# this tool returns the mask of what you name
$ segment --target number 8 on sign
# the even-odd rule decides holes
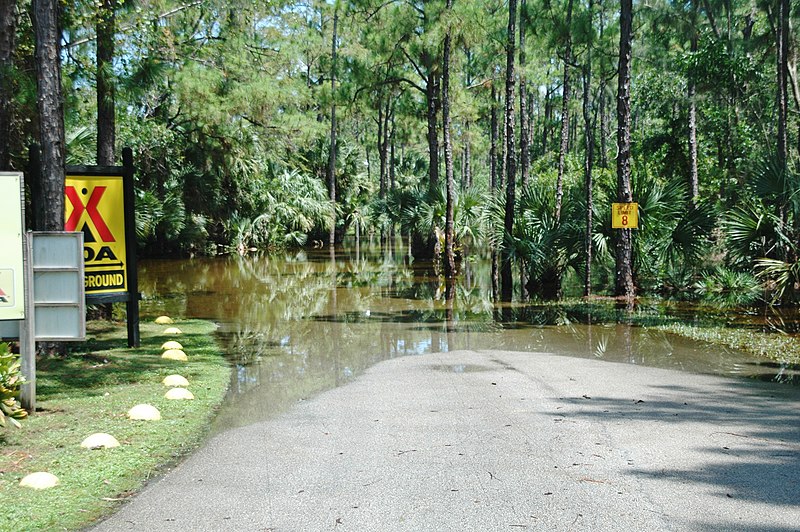
[[[612,228],[629,229],[638,228],[638,203],[612,203]]]

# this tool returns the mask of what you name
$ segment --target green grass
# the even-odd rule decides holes
[[[141,325],[142,348],[126,349],[125,327],[114,324],[92,324],[88,343],[75,345],[70,356],[40,361],[37,370],[37,413],[24,421],[22,430],[0,429],[0,495],[5,504],[0,516],[0,531],[36,530],[72,530],[80,528],[109,513],[153,476],[198,446],[207,433],[213,414],[222,401],[230,378],[230,370],[213,338],[214,325],[208,322],[189,320],[176,322],[184,333],[175,339],[182,343],[189,358],[188,363],[160,359],[161,345],[167,338],[161,334],[165,327],[149,323]],[[160,383],[164,376],[177,372],[188,379],[195,401],[170,401],[163,398],[167,388]],[[49,471],[60,478],[60,486],[40,491],[18,487],[19,479],[35,471]],[[87,450],[80,447],[81,440],[95,432],[108,432],[120,441],[121,447],[105,450]],[[159,422],[130,421],[125,413],[137,403],[148,403],[158,408],[163,416]]]

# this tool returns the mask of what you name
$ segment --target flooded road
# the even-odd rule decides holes
[[[229,398],[216,420],[217,431],[268,419],[304,399],[349,382],[377,362],[402,356],[461,350],[498,350],[547,353],[709,374],[773,379],[784,370],[735,350],[689,340],[656,330],[623,324],[587,324],[586,316],[575,316],[560,308],[518,305],[503,312],[493,305],[489,264],[479,260],[467,263],[450,310],[444,300],[444,287],[425,265],[414,264],[404,254],[338,252],[334,261],[327,252],[301,252],[206,259],[141,261],[140,270],[142,320],[163,314],[179,317],[211,319],[219,325],[218,334],[234,368]],[[454,364],[442,370],[457,372],[475,371],[468,365]]]

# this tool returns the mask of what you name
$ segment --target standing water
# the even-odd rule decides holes
[[[298,401],[350,381],[375,363],[394,357],[457,350],[505,350],[548,353],[722,375],[772,379],[777,375],[774,366],[744,353],[716,345],[695,342],[657,330],[623,324],[587,324],[586,315],[577,317],[558,307],[518,306],[499,310],[492,300],[490,264],[484,261],[465,262],[453,305],[446,304],[443,283],[423,264],[413,263],[407,255],[337,251],[334,258],[326,251],[303,251],[275,254],[202,259],[141,261],[139,271],[143,318],[164,314],[216,321],[220,341],[234,368],[229,398],[217,418],[216,431],[252,423],[281,413]],[[451,371],[470,371],[469,366],[454,365]]]

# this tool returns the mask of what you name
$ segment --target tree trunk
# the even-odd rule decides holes
[[[617,103],[618,136],[617,179],[617,202],[632,203],[631,179],[631,164],[630,160],[631,152],[631,112],[630,97],[632,46],[632,0],[621,0],[620,9],[620,34]],[[616,247],[616,295],[632,299],[635,294],[632,270],[632,238],[631,229],[618,229]]]
[[[528,23],[527,16],[527,0],[520,0],[519,48],[519,88],[520,110],[520,170],[521,186],[526,187],[528,185],[530,160],[529,154],[530,134],[530,122],[528,114],[527,99],[527,89],[525,75],[526,56],[525,41],[527,27]]]
[[[0,171],[11,170],[11,133],[13,90],[12,76],[16,26],[16,0],[0,0]]]
[[[471,188],[472,184],[471,148],[470,129],[471,125],[469,121],[466,121],[464,125],[464,133],[465,133],[463,158],[464,156],[464,188],[467,189]]]
[[[396,136],[396,126],[394,105],[392,105],[391,114],[390,152],[389,163],[389,190],[390,192],[394,190],[396,185]],[[390,232],[389,236],[393,244],[394,243],[395,233],[395,226],[394,222],[390,222]]]
[[[593,221],[593,162],[595,141],[592,121],[591,98],[592,58],[592,43],[590,42],[587,48],[587,53],[583,79],[583,111],[585,146],[584,176],[585,180],[586,210],[585,261],[584,287],[583,294],[586,298],[592,294],[591,280],[592,276],[592,268],[593,248],[592,243]],[[588,7],[590,18],[593,12],[593,0],[589,0]]]
[[[439,151],[438,136],[437,117],[439,106],[439,83],[438,74],[430,68],[428,75],[426,89],[427,119],[427,136],[429,151],[429,190],[433,191],[437,189],[439,185]]]
[[[337,146],[336,131],[336,104],[335,100],[336,78],[337,41],[338,19],[338,4],[334,10],[333,28],[331,48],[331,96],[332,100],[331,107],[330,136],[329,156],[327,177],[329,192],[329,196],[332,207],[332,220],[330,229],[328,242],[332,253],[335,245],[336,235],[336,155]]]
[[[115,128],[115,86],[113,68],[113,61],[115,50],[115,18],[116,0],[102,0],[98,8],[96,26],[97,60],[96,83],[97,123],[96,160],[98,165],[115,165],[115,141],[116,137]],[[98,306],[95,318],[110,321],[113,317],[113,307],[111,302]]]
[[[455,277],[456,272],[454,246],[454,201],[455,189],[453,165],[453,152],[451,136],[450,97],[450,66],[451,44],[451,31],[448,27],[444,42],[443,59],[442,102],[442,109],[444,133],[444,151],[446,175],[446,208],[445,241],[444,274],[447,281],[446,298],[449,302],[452,298],[452,281]],[[446,8],[448,12],[452,11],[452,0],[447,0]]]
[[[565,170],[566,156],[569,146],[569,109],[570,87],[570,65],[572,48],[571,31],[571,23],[573,4],[573,0],[569,0],[568,4],[566,24],[567,30],[567,34],[564,52],[564,69],[562,99],[561,132],[559,152],[558,173],[556,187],[555,210],[555,217],[557,222],[560,222],[563,193],[563,182]]]
[[[498,176],[498,158],[497,149],[499,133],[498,126],[498,120],[497,97],[495,84],[493,80],[491,88],[491,107],[490,130],[490,149],[489,153],[490,161],[490,188],[493,196],[499,183]]]
[[[493,79],[491,87],[490,148],[489,152],[490,160],[490,190],[493,197],[497,196],[499,184],[498,175],[498,157],[497,150],[499,133],[498,114],[498,102],[495,81]],[[499,267],[497,247],[493,242],[491,245],[491,260],[492,264],[491,269],[492,293],[493,301],[497,301],[499,296]]]
[[[696,206],[699,196],[698,157],[697,134],[696,101],[696,93],[695,72],[689,71],[687,93],[689,107],[688,111],[689,115],[688,119],[689,139],[688,138],[689,148],[690,176],[689,181],[691,198],[692,204]],[[691,50],[692,54],[697,52],[698,39],[696,33],[693,33],[691,40]]]
[[[389,184],[388,190],[390,191],[394,190],[396,179],[396,137],[395,139],[396,129],[395,111],[392,107],[390,119],[391,127],[389,137],[389,166],[388,170]]]
[[[600,155],[599,166],[604,169],[608,168],[607,152],[607,148],[606,144],[608,136],[608,129],[606,107],[606,82],[605,78],[601,76],[601,80],[599,90],[599,99],[598,103],[600,123]],[[603,38],[605,30],[605,12],[603,8],[603,0],[600,0],[599,21],[600,26],[599,31],[599,41],[603,43]]]
[[[36,44],[35,55],[35,62],[37,81],[37,104],[40,118],[39,129],[39,136],[41,147],[41,183],[42,197],[38,199],[38,208],[44,209],[43,226],[39,230],[52,231],[63,231],[65,222],[64,201],[65,174],[64,170],[65,156],[65,141],[63,103],[61,87],[60,50],[59,3],[55,0],[33,0],[32,9]]]
[[[777,157],[781,169],[785,169],[786,165],[788,149],[787,123],[788,109],[788,83],[789,29],[789,0],[779,0],[777,30],[776,34],[777,46],[777,96],[778,118]]]
[[[505,104],[501,96],[501,103],[504,107],[503,112],[503,123],[501,128],[500,147],[501,151],[499,155],[501,167],[500,166],[499,182],[499,186],[501,189],[505,189],[505,180],[507,173],[507,158],[506,153],[507,145],[505,137],[508,125],[508,118],[506,111]]]
[[[380,97],[378,104],[379,105],[378,114],[378,130],[377,147],[379,155],[379,198],[385,198],[387,186],[387,118],[384,106],[383,97]],[[383,96],[383,92],[380,93]]]
[[[115,84],[113,78],[113,61],[115,50],[115,18],[116,0],[102,0],[98,10],[96,26],[97,44],[97,68],[96,85],[97,107],[97,154],[96,159],[98,165],[115,165]]]
[[[544,124],[542,136],[542,155],[544,155],[548,152],[550,129],[553,111],[552,94],[549,83],[546,89],[545,97],[544,118]]]
[[[511,301],[513,293],[512,264],[512,253],[509,247],[513,233],[515,198],[516,158],[514,117],[515,77],[515,32],[517,4],[516,0],[509,0],[508,8],[509,16],[507,34],[507,43],[505,101],[506,132],[505,136],[506,200],[504,222],[504,229],[506,241],[503,247],[503,254],[501,268],[501,300],[506,301]]]
[[[604,169],[608,168],[607,147],[608,129],[608,125],[606,109],[606,87],[604,79],[601,83],[599,91],[599,100],[598,104],[600,123],[600,158],[599,163],[600,167]]]

